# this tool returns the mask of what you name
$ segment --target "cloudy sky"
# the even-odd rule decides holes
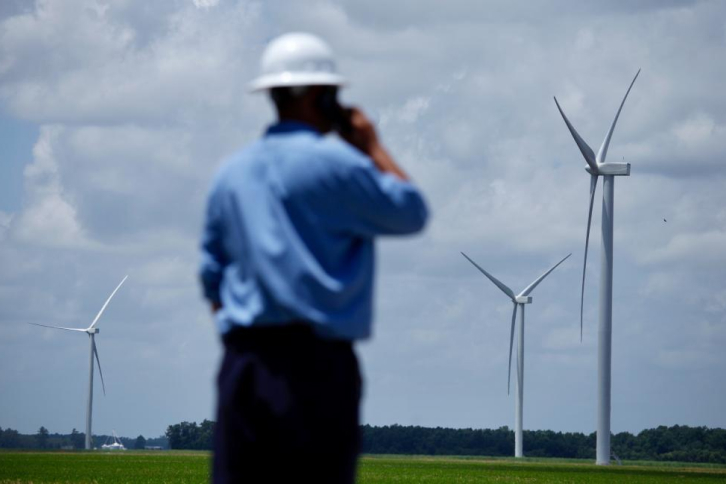
[[[524,428],[590,432],[595,429],[597,313],[600,209],[598,191],[586,288],[584,341],[579,342],[579,295],[589,184],[583,161],[552,100],[554,94],[582,136],[597,149],[634,74],[642,67],[615,132],[607,159],[632,163],[632,176],[616,180],[616,249],[613,339],[613,432],[677,424],[726,427],[726,189],[726,94],[726,3],[714,1],[523,2],[456,0],[358,1],[118,0],[9,0],[0,2],[0,425],[32,434],[42,425],[54,432],[84,431],[89,343],[84,335],[30,326],[26,323],[86,327],[124,274],[130,276],[102,318],[97,342],[108,393],[95,393],[94,432],[160,436],[169,424],[214,417],[214,377],[221,350],[197,282],[198,243],[205,193],[219,160],[258,136],[273,117],[266,98],[247,94],[245,84],[256,75],[259,54],[270,39],[289,30],[313,31],[330,41],[351,84],[342,99],[362,106],[376,122],[385,143],[426,194],[433,214],[424,235],[379,242],[375,337],[357,346],[365,372],[365,423],[484,428],[513,427],[515,399],[506,392],[510,302],[458,253],[462,250],[517,291],[566,254],[574,255],[537,288],[527,309]]]

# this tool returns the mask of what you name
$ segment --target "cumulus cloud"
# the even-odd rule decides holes
[[[40,137],[33,150],[34,161],[25,168],[25,181],[26,205],[12,225],[12,234],[20,242],[32,244],[80,249],[90,249],[92,246],[77,218],[76,210],[64,192],[58,171],[59,164],[53,151],[53,142],[60,132],[60,127],[47,127],[42,129]],[[6,222],[11,221],[6,217]]]
[[[124,124],[131,120],[136,124],[194,124],[201,115],[212,120],[222,112],[229,118],[231,101],[238,108],[244,99],[244,80],[252,75],[244,70],[250,42],[255,43],[258,14],[254,4],[243,3],[205,13],[191,5],[169,13],[156,6],[148,13],[145,6],[136,2],[120,3],[117,7],[90,8],[96,3],[74,0],[61,5],[56,2],[39,2],[35,12],[10,18],[3,24],[1,65],[5,81],[0,92],[13,112],[25,118],[45,122],[109,124]],[[136,16],[135,12],[157,16],[157,25],[139,26],[128,22]],[[154,28],[163,33],[150,36],[139,27]]]

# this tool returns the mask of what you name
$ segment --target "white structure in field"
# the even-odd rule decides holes
[[[32,323],[28,323],[38,326],[64,330],[68,331],[83,332],[88,334],[90,342],[89,382],[87,404],[86,422],[85,449],[90,450],[92,447],[92,413],[93,391],[94,359],[94,355],[98,365],[104,394],[105,396],[105,384],[103,380],[102,372],[95,341],[95,335],[99,333],[99,329],[95,326],[111,300],[128,276],[125,276],[108,298],[88,328],[68,328]]]
[[[523,457],[523,384],[524,362],[524,312],[525,304],[530,304],[533,299],[529,295],[540,282],[572,254],[569,254],[530,284],[521,292],[517,295],[508,287],[482,268],[462,252],[463,256],[470,262],[511,299],[514,305],[511,324],[510,337],[508,381],[508,394],[510,389],[511,371],[511,360],[516,319],[518,305],[520,309],[520,323],[518,336],[517,359],[517,380],[515,400],[515,457]]]
[[[587,144],[580,136],[565,115],[556,99],[557,107],[587,163],[586,170],[590,175],[590,197],[583,269],[581,296],[581,340],[582,336],[585,275],[591,220],[595,193],[599,176],[603,176],[602,237],[599,314],[598,343],[598,395],[596,464],[601,465],[609,465],[611,456],[610,443],[611,394],[612,315],[614,201],[614,176],[630,176],[630,164],[621,162],[609,163],[605,162],[608,149],[615,126],[626,99],[641,70],[638,70],[625,95],[609,130],[597,154]]]
[[[112,436],[108,438],[106,442],[101,447],[102,450],[115,451],[125,451],[126,449],[119,439],[115,431],[116,430],[112,430]],[[108,441],[110,438],[112,441],[109,445]]]

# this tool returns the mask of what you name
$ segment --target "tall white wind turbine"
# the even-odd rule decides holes
[[[518,305],[520,309],[520,323],[518,336],[517,359],[517,380],[515,400],[515,457],[523,457],[523,384],[524,362],[524,312],[525,304],[530,304],[533,299],[529,295],[540,282],[572,254],[569,254],[540,276],[517,295],[507,286],[486,271],[463,253],[461,254],[512,300],[514,306],[511,323],[508,371],[508,394],[510,389],[511,371],[511,361],[516,319]]]
[[[555,102],[560,113],[587,163],[586,170],[590,175],[590,196],[581,289],[580,334],[582,340],[585,277],[591,220],[595,193],[599,176],[603,176],[602,237],[599,315],[598,342],[598,395],[596,464],[601,465],[609,465],[610,459],[611,376],[613,256],[614,204],[614,176],[630,176],[630,164],[621,162],[606,162],[606,156],[613,132],[623,106],[632,87],[640,72],[639,69],[626,92],[614,119],[597,154],[588,145],[580,136],[565,115],[555,96]]]
[[[87,404],[86,422],[85,449],[90,450],[92,447],[92,413],[93,391],[94,359],[94,355],[98,365],[104,396],[105,394],[105,384],[103,378],[100,361],[95,342],[95,335],[101,331],[95,326],[111,300],[128,276],[125,276],[107,299],[89,327],[84,329],[80,328],[71,328],[52,326],[33,323],[28,323],[39,326],[70,331],[83,332],[88,334],[90,343],[89,382]]]

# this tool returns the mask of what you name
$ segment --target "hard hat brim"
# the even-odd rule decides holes
[[[250,92],[256,92],[277,87],[286,87],[316,85],[324,85],[343,86],[347,85],[347,80],[343,77],[334,73],[321,72],[299,73],[284,72],[282,73],[270,74],[261,76],[251,82],[248,86]]]

